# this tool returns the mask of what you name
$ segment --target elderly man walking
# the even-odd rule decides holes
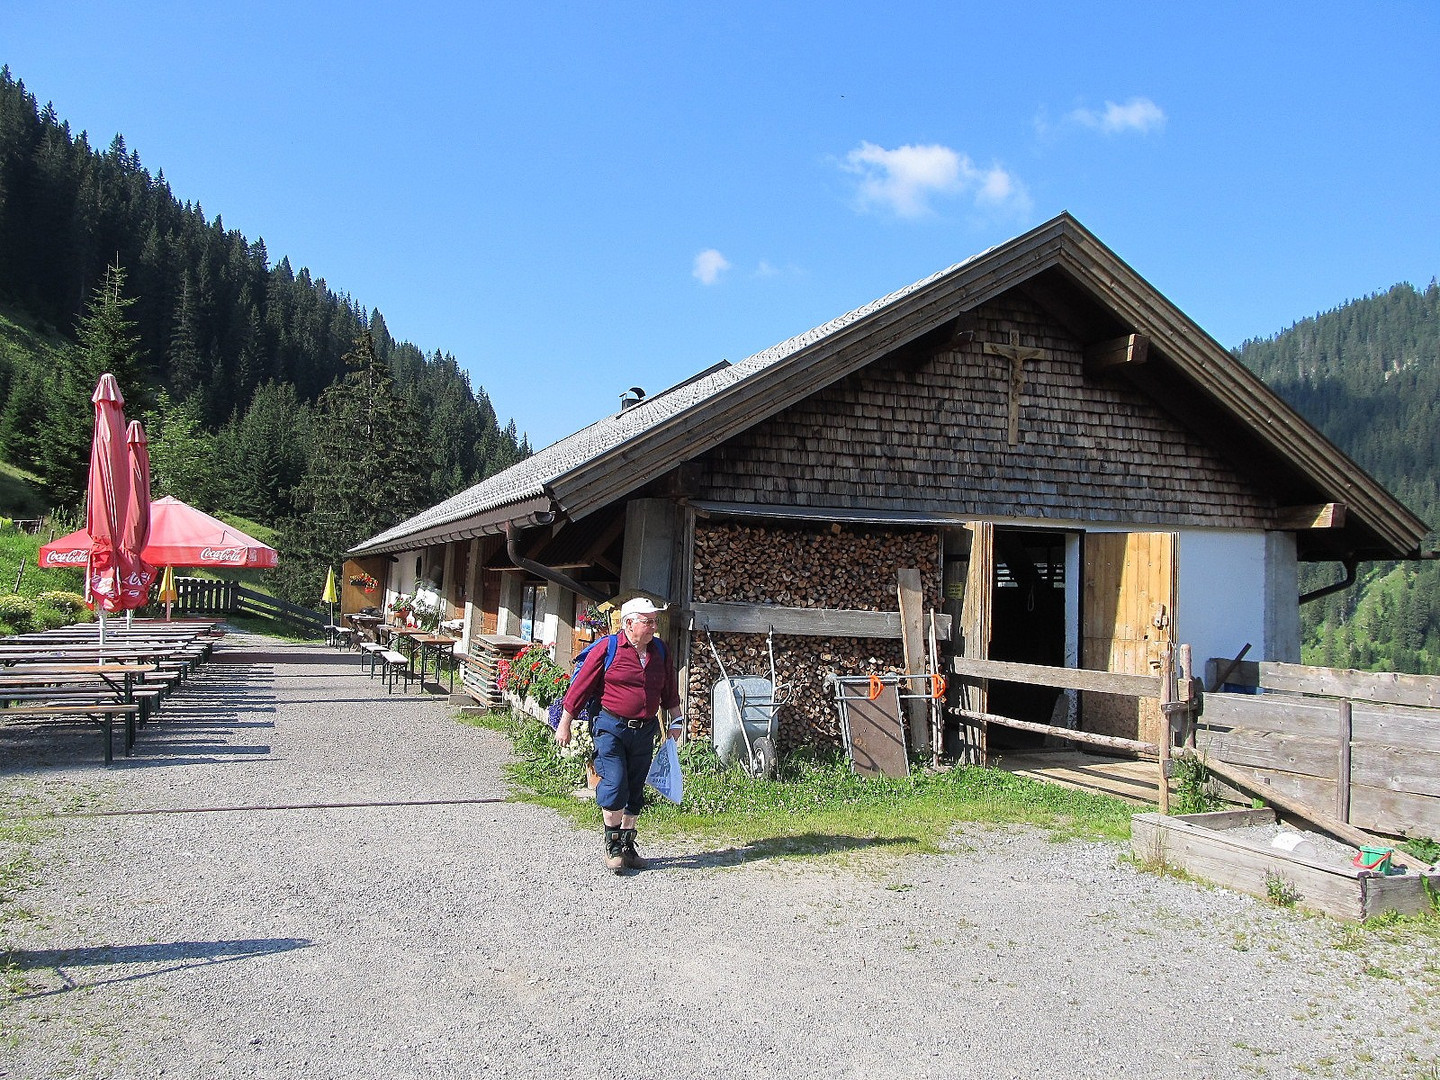
[[[591,729],[596,751],[594,765],[600,779],[595,795],[604,821],[604,859],[606,867],[618,874],[626,869],[643,869],[646,864],[636,848],[636,820],[644,804],[644,788],[659,736],[657,713],[663,708],[670,719],[669,736],[678,737],[683,728],[676,668],[663,642],[656,637],[658,609],[651,600],[641,597],[629,600],[621,607],[621,624],[612,660],[606,665],[609,650],[598,642],[590,651],[564,697],[556,737],[561,746],[570,743],[574,713],[598,693],[601,710]]]

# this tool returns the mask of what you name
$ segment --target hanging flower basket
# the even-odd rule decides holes
[[[367,592],[374,592],[378,587],[378,580],[366,572],[358,575],[353,575],[347,580],[351,586],[357,587]]]

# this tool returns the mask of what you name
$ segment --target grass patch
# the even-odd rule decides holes
[[[828,854],[862,848],[880,848],[900,853],[945,851],[957,824],[1027,824],[1045,828],[1053,839],[1128,840],[1134,806],[1108,796],[1049,785],[988,768],[963,767],[937,772],[918,771],[904,779],[868,779],[855,776],[839,753],[793,753],[782,760],[776,780],[749,778],[740,768],[723,768],[708,741],[694,739],[680,750],[686,788],[684,801],[678,806],[657,799],[647,807],[644,820],[647,833],[743,844],[752,855]],[[600,812],[593,802],[574,800],[573,791],[583,784],[583,763],[560,758],[549,728],[533,720],[503,712],[462,717],[467,722],[508,735],[516,753],[506,772],[519,798],[552,806],[578,823],[597,824]]]
[[[17,466],[0,461],[0,515],[15,519],[43,517],[50,509],[49,501],[42,489],[38,477]]]
[[[313,643],[324,640],[321,635],[301,630],[291,623],[256,615],[231,612],[223,616],[225,622],[237,631],[273,637],[287,641],[299,643]]]

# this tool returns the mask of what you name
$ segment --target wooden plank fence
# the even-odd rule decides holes
[[[1276,792],[1332,814],[1336,819],[1370,831],[1393,835],[1440,837],[1440,678],[1387,673],[1374,673],[1264,662],[1239,664],[1227,677],[1226,684],[1257,692],[1207,693],[1196,730],[1196,750],[1205,758],[1255,769]],[[1231,661],[1211,659],[1208,668],[1223,670]]]
[[[953,659],[950,671],[961,685],[998,681],[1154,699],[1172,720],[1172,738],[1156,745],[962,708],[950,708],[951,714],[983,726],[993,724],[1044,734],[1104,750],[1158,758],[1162,773],[1172,749],[1183,744],[1217,766],[1235,766],[1234,776],[1253,777],[1257,794],[1273,793],[1275,800],[1306,806],[1340,825],[1393,836],[1440,837],[1440,678],[1215,659],[1208,661],[1209,686],[1225,673],[1225,686],[1241,692],[1201,692],[1199,682],[1191,677],[1187,646],[1180,645],[1173,674],[1152,677],[962,658]],[[1163,813],[1169,786],[1162,780],[1160,790]]]
[[[235,582],[212,579],[175,577],[177,599],[171,610],[176,615],[241,613],[258,615],[287,622],[300,629],[320,635],[328,621],[328,615],[247,588]]]

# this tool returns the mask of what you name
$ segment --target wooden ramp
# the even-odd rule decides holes
[[[1158,767],[1155,762],[1102,756],[1071,749],[1028,750],[994,755],[991,764],[1014,774],[1045,782],[1112,795],[1137,804],[1154,805],[1159,802]]]

